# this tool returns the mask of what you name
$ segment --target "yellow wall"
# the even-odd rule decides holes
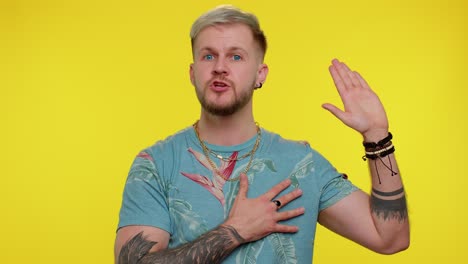
[[[191,60],[188,32],[192,21],[204,11],[223,2],[219,1],[109,1],[2,0],[0,4],[0,183],[0,263],[113,263],[113,243],[124,182],[131,162],[139,150],[194,122],[199,116],[199,107],[188,77],[188,66]],[[467,97],[467,4],[463,1],[365,1],[244,1],[231,2],[257,14],[271,45],[265,61],[271,66],[268,81],[255,97],[256,120],[263,126],[290,138],[307,140],[365,190],[370,189],[366,165],[362,160],[361,138],[320,107],[323,102],[340,103],[327,69],[330,60],[336,56],[359,70],[377,92],[387,108],[402,173],[407,188],[412,229],[412,245],[406,252],[392,256],[377,255],[321,228],[317,233],[315,263],[459,263],[468,258],[468,232],[466,202],[467,176],[466,172],[467,124],[463,106]]]

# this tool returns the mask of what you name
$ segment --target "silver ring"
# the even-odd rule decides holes
[[[272,200],[272,201],[277,207],[277,209],[279,209],[281,205],[281,202],[280,201],[275,199],[276,200]]]

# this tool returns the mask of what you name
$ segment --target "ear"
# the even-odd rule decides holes
[[[265,64],[260,64],[258,69],[256,83],[260,83],[264,84],[266,80],[267,74],[268,76],[269,69],[267,65]]]
[[[193,86],[195,86],[194,70],[194,68],[193,70],[194,65],[195,64],[191,63],[189,68],[189,72],[190,80]]]

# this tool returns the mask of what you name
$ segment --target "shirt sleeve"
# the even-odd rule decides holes
[[[147,150],[139,153],[135,159],[131,167],[125,184],[121,208],[119,218],[118,228],[130,225],[142,225],[151,226],[163,229],[170,233],[170,223],[169,208],[163,179],[159,175],[153,158],[149,151]]]
[[[315,162],[317,162],[316,171],[319,176],[319,181],[321,189],[319,208],[320,211],[329,207],[339,201],[353,192],[359,189],[349,181],[345,175],[339,172],[331,165],[329,161],[324,158],[321,154],[314,150],[312,150],[315,157]]]

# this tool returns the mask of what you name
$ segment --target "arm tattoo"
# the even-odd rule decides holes
[[[145,256],[149,251],[157,242],[151,241],[146,240],[143,236],[143,232],[140,232],[134,237],[125,244],[123,246],[119,254],[118,260],[118,264],[135,264],[140,262],[141,258]]]
[[[383,192],[373,189],[371,196],[371,211],[378,217],[383,218],[383,220],[393,219],[397,219],[399,221],[403,221],[407,219],[408,215],[407,210],[407,206],[403,188],[395,191],[389,192]],[[392,196],[399,196],[402,194],[404,195],[398,198],[392,199],[391,200]],[[382,199],[376,196],[377,195],[382,197],[389,198],[387,199]]]
[[[149,253],[149,251],[157,242],[147,240],[141,232],[124,244],[120,252],[118,260],[118,264],[149,264],[170,263],[191,264],[220,263],[225,258],[239,245],[246,242],[233,227],[221,225],[215,229],[202,235],[194,241],[184,244],[176,248],[163,250]]]
[[[372,187],[372,192],[378,195],[388,197],[395,196],[400,194],[404,192],[404,191],[403,187],[395,191],[389,192],[382,192],[377,190],[373,188]]]

